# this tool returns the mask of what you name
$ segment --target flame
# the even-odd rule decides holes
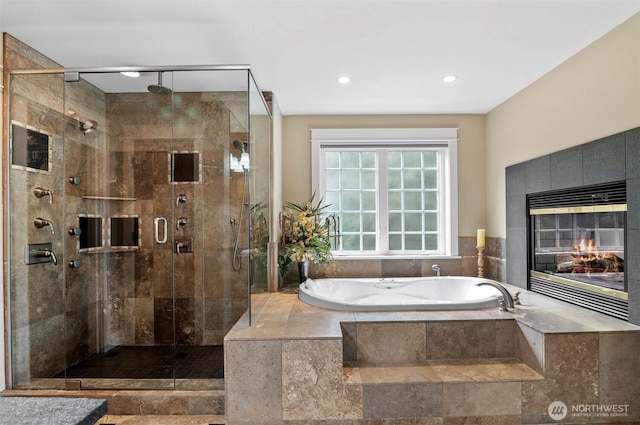
[[[620,268],[619,260],[617,255],[609,253],[600,254],[597,247],[596,248],[594,239],[581,239],[580,244],[575,246],[575,252],[573,258],[573,262],[580,265],[585,268],[580,272],[585,273],[591,271],[590,267],[585,265],[596,260],[609,260],[605,263],[612,265],[603,271],[608,272],[618,272]],[[575,268],[573,272],[577,272]]]
[[[576,252],[577,254],[582,255],[583,253],[592,254],[597,257],[599,255],[597,247],[595,247],[593,239],[589,239],[587,240],[583,238],[582,240],[581,238],[580,244],[575,246]]]

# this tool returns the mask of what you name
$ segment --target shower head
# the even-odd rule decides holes
[[[156,85],[153,84],[148,86],[148,91],[153,94],[164,95],[170,95],[172,92],[172,90],[162,85],[162,72],[158,72],[158,84]]]
[[[245,146],[243,142],[236,140],[233,143],[233,145],[234,147],[242,152],[245,152]]]
[[[80,122],[80,127],[84,134],[90,133],[94,131],[98,126],[98,125],[97,121],[93,120],[87,120],[84,122]]]
[[[71,118],[75,120],[81,131],[85,134],[93,132],[98,126],[98,121],[83,118],[73,109],[67,109],[67,115]]]

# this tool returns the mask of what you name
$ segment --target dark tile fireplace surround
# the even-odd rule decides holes
[[[640,127],[633,129],[511,166],[506,168],[506,213],[507,227],[506,250],[506,274],[508,283],[524,288],[528,287],[529,269],[528,258],[527,195],[543,192],[623,181],[626,181],[627,203],[626,229],[625,272],[628,288],[629,323],[640,324]]]

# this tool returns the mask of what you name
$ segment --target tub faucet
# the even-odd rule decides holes
[[[52,261],[54,265],[58,264],[57,258],[55,254],[52,250],[48,249],[34,249],[32,252],[35,257],[42,257],[51,258]]]
[[[432,270],[437,273],[436,274],[437,277],[440,277],[441,273],[441,270],[439,265],[435,264],[433,265],[432,266]]]
[[[476,286],[487,285],[491,286],[497,289],[502,293],[505,305],[504,308],[501,304],[501,311],[508,311],[508,308],[514,308],[514,302],[513,298],[507,289],[501,284],[495,281],[491,280],[484,280],[477,283],[476,282]]]

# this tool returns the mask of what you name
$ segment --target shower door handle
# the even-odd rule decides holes
[[[154,234],[155,242],[161,244],[163,244],[167,242],[168,234],[167,230],[168,230],[166,218],[162,217],[156,217],[154,220]],[[160,234],[159,236],[160,230],[159,231],[160,226],[160,222],[164,223],[163,224],[163,239],[160,239]]]

